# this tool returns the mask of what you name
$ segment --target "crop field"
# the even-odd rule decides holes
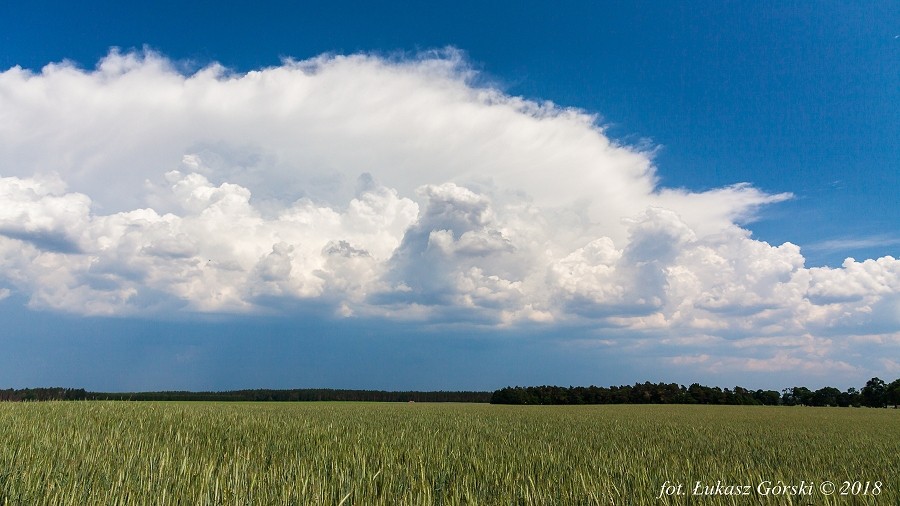
[[[0,504],[21,505],[195,505],[220,504],[337,505],[500,504],[549,505],[611,504],[620,505],[717,504],[900,504],[900,410],[835,408],[648,405],[565,406],[507,406],[468,404],[50,402],[0,404]]]

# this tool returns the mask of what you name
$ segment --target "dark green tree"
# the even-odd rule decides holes
[[[753,395],[756,400],[761,404],[766,405],[778,405],[781,401],[781,395],[779,392],[772,390],[760,390],[755,391]]]
[[[874,377],[868,381],[861,391],[862,404],[869,407],[883,407],[887,404],[886,395],[886,386],[884,381],[877,377]]]
[[[839,406],[838,398],[842,395],[839,389],[832,387],[823,387],[813,393],[811,400],[811,405],[816,406]]]
[[[900,406],[900,377],[886,386],[885,393],[885,400],[887,404],[896,407]]]

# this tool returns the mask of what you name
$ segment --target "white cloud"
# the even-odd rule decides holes
[[[875,260],[870,259],[862,262],[858,262],[852,258],[848,258],[843,262],[842,269],[816,268],[810,269],[811,279],[809,293],[811,299],[825,303],[831,302],[852,301],[875,298],[889,294],[900,294],[900,261],[888,256]]]
[[[359,298],[355,291],[378,278],[378,263],[385,263],[418,213],[416,204],[383,187],[369,187],[340,212],[302,199],[282,209],[278,215],[265,217],[250,202],[251,193],[241,186],[225,183],[215,186],[198,174],[184,175],[171,171],[168,175],[174,202],[179,203],[183,214],[160,214],[149,208],[104,215],[90,214],[91,199],[32,179],[4,178],[0,181],[0,194],[18,196],[5,200],[0,221],[0,245],[7,278],[31,296],[32,305],[93,314],[117,314],[175,305],[201,311],[252,311],[259,308],[254,299],[264,296],[281,296],[301,299],[322,296],[334,284],[347,299]]]
[[[732,356],[713,358],[708,355],[690,356],[677,356],[670,359],[671,364],[689,366],[715,374],[719,374],[729,371],[753,372],[760,373],[777,373],[801,371],[805,374],[821,377],[837,373],[844,374],[857,372],[857,368],[847,362],[839,360],[808,360],[803,357],[782,351],[778,351],[772,355],[761,358]]]
[[[153,53],[110,53],[93,71],[55,63],[35,73],[14,67],[0,75],[0,282],[29,298],[31,306],[88,314],[160,313],[164,311],[235,312],[278,311],[299,301],[323,303],[340,315],[504,325],[532,322],[559,325],[586,325],[666,337],[663,341],[699,349],[672,362],[732,367],[726,355],[714,356],[702,346],[738,340],[746,351],[787,342],[788,349],[744,364],[755,371],[808,366],[798,354],[806,335],[820,336],[815,345],[828,350],[832,334],[887,335],[900,329],[900,265],[894,258],[845,262],[841,268],[806,268],[799,248],[791,243],[775,246],[753,239],[745,228],[759,207],[791,198],[789,194],[769,195],[745,183],[698,193],[659,187],[649,153],[613,142],[586,112],[531,102],[472,84],[475,76],[457,52],[447,51],[405,61],[390,61],[367,55],[323,57],[237,75],[215,65],[184,76],[165,58]],[[845,368],[841,359],[816,356],[835,367]]]

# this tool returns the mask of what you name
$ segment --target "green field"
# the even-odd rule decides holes
[[[0,404],[0,504],[104,505],[109,504],[337,504],[352,505],[461,504],[654,504],[900,504],[900,410],[836,408],[648,405],[565,406],[507,406],[466,404],[48,402]],[[758,486],[778,488],[778,484],[812,486],[809,494],[759,495]],[[665,482],[683,487],[682,494],[659,497]],[[697,481],[718,495],[692,495]],[[835,483],[834,496],[821,493],[825,480]],[[721,495],[749,490],[750,496]]]

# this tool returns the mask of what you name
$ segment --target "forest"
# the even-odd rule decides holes
[[[455,402],[488,403],[491,398],[491,392],[448,391],[390,391],[368,390],[316,389],[287,389],[283,390],[267,389],[242,390],[213,392],[170,391],[152,392],[121,392],[111,393],[86,391],[82,389],[60,388],[28,388],[16,390],[12,389],[0,390],[0,401],[88,400],[159,401],[247,401],[270,402],[323,401],[407,402]]]
[[[630,385],[603,387],[592,386],[582,387],[539,386],[533,387],[508,387],[495,391],[491,397],[491,403],[498,404],[574,405],[581,404],[687,404],[821,406],[858,407],[862,406],[875,407],[897,406],[900,402],[900,378],[888,384],[879,378],[871,378],[862,389],[848,388],[845,392],[833,387],[824,387],[814,391],[802,386],[786,388],[781,391],[769,390],[750,390],[736,385],[734,389],[704,386],[694,382],[688,387],[674,383],[637,383]]]
[[[555,386],[505,387],[493,392],[467,391],[401,391],[322,389],[255,389],[214,392],[169,391],[155,392],[92,392],[81,389],[56,387],[0,390],[0,401],[98,400],[143,401],[245,401],[268,402],[331,401],[394,402],[448,402],[547,405],[612,404],[670,404],[828,406],[849,407],[884,407],[900,405],[900,379],[888,383],[876,377],[871,379],[860,389],[852,387],[842,391],[834,387],[824,387],[814,391],[806,387],[796,386],[780,390],[752,390],[737,386],[730,388],[711,387],[694,383],[687,387],[674,383],[652,383],[648,382],[609,387]]]

